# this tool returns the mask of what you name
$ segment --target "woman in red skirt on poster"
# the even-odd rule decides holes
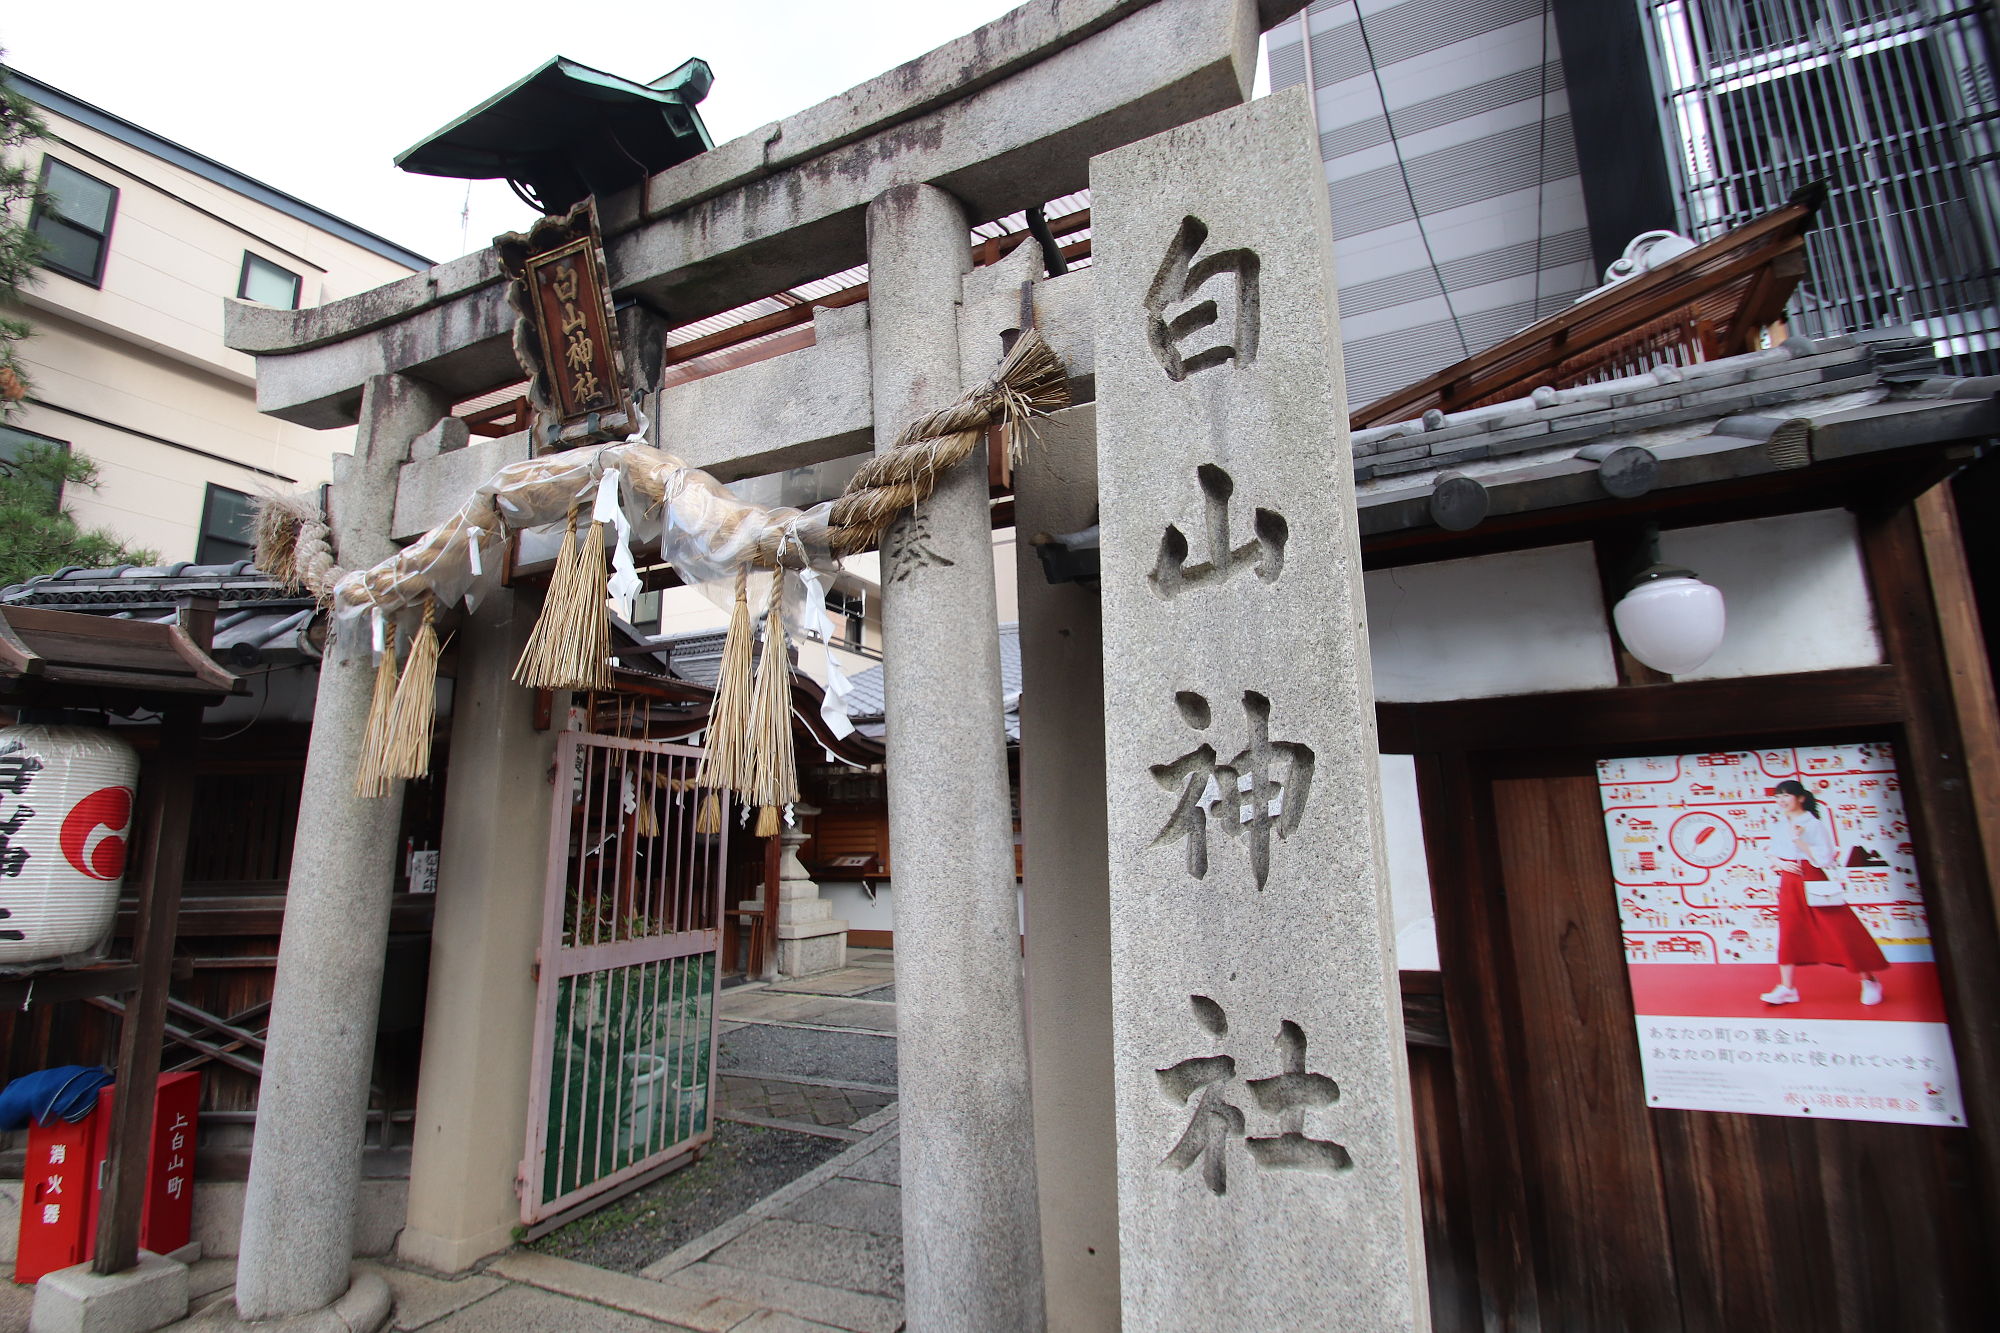
[[[1890,967],[1878,944],[1843,898],[1821,907],[1811,904],[1807,886],[1821,886],[1838,871],[1837,853],[1816,796],[1797,780],[1783,780],[1774,788],[1779,815],[1770,843],[1779,875],[1779,985],[1759,998],[1771,1005],[1799,1002],[1800,994],[1793,984],[1796,965],[1824,964],[1843,967],[1861,977],[1860,1003],[1871,1006],[1882,1003],[1883,988],[1876,974]]]

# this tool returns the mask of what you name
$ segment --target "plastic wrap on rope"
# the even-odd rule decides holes
[[[895,447],[867,462],[840,499],[804,510],[742,502],[707,473],[632,436],[622,443],[588,446],[511,464],[491,477],[453,515],[395,556],[369,569],[349,572],[334,587],[334,611],[345,620],[369,610],[392,614],[421,606],[427,595],[450,607],[497,578],[496,562],[489,559],[515,531],[559,530],[574,509],[595,510],[603,477],[616,469],[619,508],[631,518],[631,532],[618,538],[645,546],[657,539],[661,558],[692,585],[730,578],[739,566],[831,569],[836,558],[874,545],[897,514],[930,494],[941,474],[965,461],[989,426],[1003,425],[1016,447],[1033,418],[1068,403],[1063,365],[1034,329],[1019,339],[992,379],[905,429]]]

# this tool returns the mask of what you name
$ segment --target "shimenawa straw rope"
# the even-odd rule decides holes
[[[565,523],[565,535],[548,586],[544,607],[514,672],[516,681],[531,688],[583,690],[610,688],[608,611],[605,605],[606,561],[601,523],[593,521],[588,536],[580,542],[577,533],[578,506],[573,506]]]
[[[992,425],[1004,427],[1011,455],[1017,458],[1034,419],[1069,403],[1065,369],[1038,331],[1030,327],[1017,341],[992,378],[947,407],[909,424],[892,447],[862,466],[839,501],[784,521],[781,514],[733,504],[712,480],[668,454],[638,442],[574,450],[505,469],[458,514],[388,561],[354,575],[335,570],[318,513],[307,506],[269,506],[259,515],[259,548],[277,568],[265,571],[317,594],[339,582],[343,607],[411,605],[410,581],[464,544],[513,526],[494,508],[493,489],[553,479],[583,464],[595,469],[615,459],[637,495],[657,508],[677,496],[700,492],[695,504],[732,504],[713,534],[717,549],[727,549],[746,525],[762,522],[739,567],[740,633],[733,613],[699,786],[706,789],[696,828],[713,833],[721,827],[720,793],[732,790],[760,808],[760,828],[772,822],[778,807],[797,797],[790,760],[789,707],[776,707],[781,684],[789,694],[789,670],[777,671],[770,644],[784,642],[781,611],[772,618],[765,657],[771,679],[759,689],[750,682],[748,616],[740,578],[750,565],[777,570],[808,559],[808,546],[822,546],[838,558],[877,545],[897,514],[930,496],[943,472],[963,464]],[[521,684],[540,688],[605,689],[612,685],[602,522],[594,518],[588,539],[578,542],[579,495],[572,503],[543,611],[513,674]],[[765,694],[753,737],[750,696]],[[374,780],[386,792],[386,774]]]

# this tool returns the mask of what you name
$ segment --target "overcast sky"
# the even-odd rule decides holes
[[[275,0],[200,0],[176,5],[128,0],[13,0],[0,15],[0,46],[18,69],[439,261],[455,257],[533,219],[500,181],[473,184],[469,222],[461,223],[467,184],[399,172],[392,158],[557,53],[633,80],[651,80],[694,55],[710,61],[716,82],[701,111],[717,143],[819,102],[992,20],[1017,0],[646,0],[598,0],[587,4],[350,0],[305,4]]]

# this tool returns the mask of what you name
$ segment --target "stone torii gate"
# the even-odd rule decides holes
[[[1402,1037],[1377,856],[1373,728],[1332,300],[1327,204],[1307,102],[1295,93],[1246,106],[1261,32],[1301,8],[1300,0],[1044,0],[847,93],[600,200],[609,270],[658,441],[726,481],[887,446],[902,426],[984,378],[1021,319],[1023,282],[1081,403],[1052,420],[1016,484],[1023,530],[1084,527],[1105,474],[1103,599],[1023,578],[1027,984],[1021,978],[985,470],[968,466],[926,503],[924,560],[893,532],[884,552],[889,799],[896,893],[906,1304],[911,1329],[1099,1329],[1132,1328],[1422,1328],[1426,1321]],[[463,628],[404,1258],[452,1272],[509,1244],[526,1114],[550,743],[507,674],[535,615],[528,593],[484,601]],[[336,643],[322,666],[243,1228],[236,1303],[242,1319],[366,1324],[387,1296],[350,1277],[351,1226],[395,845],[395,802],[355,798],[352,769],[373,682],[366,645]],[[449,405],[517,378],[503,276],[490,249],[349,299],[300,312],[231,305],[227,341],[257,358],[259,407],[301,425],[360,425],[331,493],[337,556],[349,568],[377,561],[442,518],[494,470],[529,455],[528,436],[467,443]],[[658,392],[663,330],[867,260],[869,301],[816,314],[813,346]],[[1095,267],[1045,281],[1033,243],[996,267],[969,272],[969,224],[1092,187]]]

